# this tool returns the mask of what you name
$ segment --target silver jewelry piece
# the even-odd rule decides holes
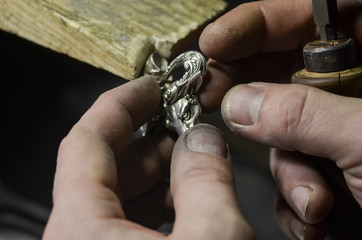
[[[161,88],[162,96],[161,105],[154,118],[148,123],[140,128],[144,135],[151,131],[166,128],[175,131],[180,135],[188,129],[200,122],[201,108],[197,97],[197,93],[201,85],[203,76],[204,76],[206,67],[206,62],[203,56],[198,51],[188,51],[178,56],[168,65],[167,60],[155,52],[150,56],[146,63],[145,70],[145,74],[149,74],[156,78]],[[173,80],[176,69],[183,67],[185,72],[181,78],[176,80]]]

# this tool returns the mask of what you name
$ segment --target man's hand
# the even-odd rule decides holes
[[[272,172],[286,200],[303,220],[312,223],[322,220],[330,211],[333,203],[333,197],[329,188],[318,172],[307,160],[305,156],[294,152],[298,151],[306,154],[331,159],[340,168],[344,171],[344,176],[350,189],[356,200],[362,208],[362,139],[359,131],[362,127],[362,100],[334,95],[311,87],[292,85],[284,85],[265,83],[252,83],[245,85],[239,85],[230,90],[224,99],[222,107],[223,117],[229,128],[238,133],[273,147],[270,162]]]
[[[318,38],[319,33],[313,19],[312,4],[311,0],[265,0],[242,4],[228,12],[206,27],[200,37],[199,43],[201,51],[210,59],[207,64],[207,70],[200,96],[200,100],[204,110],[212,111],[220,108],[221,101],[226,92],[233,86],[240,83],[260,81],[265,82],[289,82],[292,75],[303,67],[302,48],[310,41]],[[338,4],[339,8],[339,18],[338,31],[346,36],[353,37],[357,45],[358,52],[362,54],[362,2],[352,0],[339,0]]]
[[[306,154],[331,159],[342,169],[346,182],[356,201],[362,206],[362,139],[359,134],[362,124],[362,100],[333,95],[314,88],[298,85],[282,85],[266,83],[255,83],[239,85],[229,90],[234,85],[249,82],[290,82],[291,75],[303,67],[302,49],[306,43],[318,37],[318,28],[314,25],[311,0],[266,0],[242,4],[224,15],[206,27],[200,38],[200,48],[210,59],[207,64],[206,83],[202,90],[200,100],[205,110],[218,109],[223,100],[221,109],[225,122],[234,132],[271,146],[270,162],[272,173],[281,192],[287,202],[303,221],[310,223],[320,222],[330,213],[334,203],[334,197],[329,186]],[[362,5],[359,1],[341,0],[337,2],[339,7],[339,31],[355,39],[360,54],[362,49]]]
[[[238,208],[231,169],[228,149],[219,131],[213,127],[206,125],[198,125],[182,135],[176,143],[166,136],[149,136],[130,142],[131,133],[152,117],[157,109],[160,99],[160,91],[158,83],[149,75],[104,93],[72,129],[68,135],[62,142],[59,150],[57,168],[54,185],[54,205],[43,239],[162,239],[166,238],[183,239],[252,239],[253,233],[243,218]],[[156,227],[164,221],[168,211],[172,206],[172,197],[176,216],[173,232],[167,237],[145,226]],[[171,175],[171,190],[163,180],[169,176],[171,154],[172,154]],[[130,219],[143,223],[143,226],[132,221]]]

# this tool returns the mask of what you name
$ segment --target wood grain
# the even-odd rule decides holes
[[[138,76],[149,54],[154,51],[158,51],[162,56],[169,57],[173,49],[192,33],[222,12],[226,7],[226,3],[221,0],[102,0],[95,1],[88,0],[0,0],[0,28],[52,49],[111,72],[126,79],[132,79]]]

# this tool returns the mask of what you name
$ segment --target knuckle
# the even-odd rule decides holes
[[[270,138],[278,141],[289,140],[296,136],[300,138],[304,138],[302,137],[309,132],[309,127],[308,122],[312,121],[313,117],[313,112],[309,111],[307,106],[309,101],[309,88],[297,86],[285,92],[277,98],[277,101],[273,102],[276,105],[270,107],[269,116],[268,118],[272,117],[272,126],[269,126],[272,130]],[[281,144],[286,145],[283,141]]]
[[[307,91],[299,91],[297,92],[293,92],[289,93],[286,100],[289,104],[285,105],[283,120],[284,120],[283,125],[284,123],[285,131],[289,134],[295,132],[295,131],[302,123],[305,106],[306,101],[307,97]]]
[[[185,179],[187,179],[194,182],[201,182],[199,181],[205,182],[220,183],[224,185],[229,185],[233,183],[232,175],[231,173],[231,169],[227,167],[225,167],[218,165],[220,166],[215,166],[203,167],[205,166],[196,167],[190,170],[186,173]]]

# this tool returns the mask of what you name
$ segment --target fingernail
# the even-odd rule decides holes
[[[228,149],[226,145],[223,137],[220,131],[216,127],[206,124],[198,124],[185,134],[187,134],[186,139],[188,148],[192,151],[210,154],[226,158],[228,154]]]
[[[311,191],[309,188],[302,186],[296,186],[292,192],[292,200],[296,208],[299,213],[298,215],[302,216],[304,220],[309,201],[311,195]]]
[[[253,87],[249,85],[240,85],[233,88],[226,99],[226,103],[225,107],[227,120],[237,124],[246,126],[253,125],[257,121],[259,114],[260,108],[264,98],[265,93],[263,90]]]
[[[305,233],[306,229],[305,225],[296,219],[292,219],[290,227],[290,229],[294,236],[299,240],[304,240],[305,236]]]

